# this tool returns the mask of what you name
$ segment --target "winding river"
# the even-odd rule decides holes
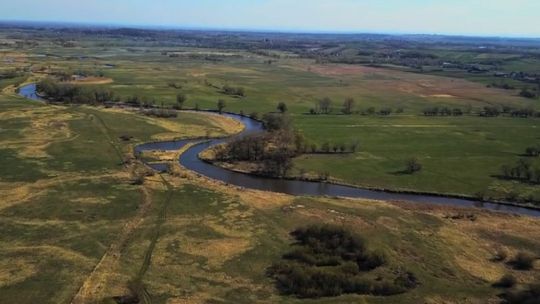
[[[284,193],[294,195],[325,196],[334,196],[369,199],[388,201],[405,201],[413,203],[425,203],[456,206],[481,208],[503,212],[540,217],[540,210],[490,202],[483,202],[467,199],[417,194],[388,192],[363,189],[355,187],[318,182],[278,179],[251,175],[232,171],[209,164],[199,159],[199,153],[212,146],[237,138],[252,134],[256,134],[264,131],[261,123],[255,120],[235,114],[222,114],[240,121],[246,126],[241,133],[227,138],[215,139],[200,143],[200,140],[189,139],[176,141],[156,142],[142,144],[135,147],[135,152],[162,150],[167,151],[179,150],[187,144],[196,143],[181,155],[179,161],[181,165],[188,169],[213,179],[237,186],[253,189]],[[23,97],[36,100],[42,100],[36,93],[36,84],[30,84],[20,88],[19,93]],[[156,170],[162,171],[167,168],[165,164],[147,164]]]

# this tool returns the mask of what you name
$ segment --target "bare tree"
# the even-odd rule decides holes
[[[322,113],[327,114],[331,112],[331,107],[332,101],[329,97],[325,97],[319,101],[319,109]]]
[[[345,99],[342,110],[343,113],[348,115],[351,114],[352,114],[355,102],[356,101],[352,98],[349,98]]]

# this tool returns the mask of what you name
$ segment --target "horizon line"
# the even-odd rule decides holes
[[[92,27],[123,28],[155,30],[189,30],[202,31],[258,33],[295,34],[336,35],[364,35],[368,34],[373,35],[406,36],[432,36],[453,37],[476,38],[522,39],[535,40],[540,40],[540,36],[531,36],[519,34],[510,36],[505,34],[447,33],[412,32],[406,31],[401,32],[397,31],[357,30],[336,30],[310,29],[290,28],[292,29],[278,28],[222,27],[222,28],[210,26],[190,25],[148,24],[102,22],[61,21],[38,20],[26,20],[0,19],[0,24],[26,25],[29,26],[33,24],[50,25],[61,25],[75,27]]]

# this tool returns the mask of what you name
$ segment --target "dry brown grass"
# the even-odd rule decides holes
[[[68,83],[77,84],[88,85],[93,84],[91,85],[100,84],[107,84],[112,83],[115,81],[111,78],[103,77],[86,77],[76,80],[71,81]]]
[[[77,114],[67,113],[62,111],[58,111],[58,107],[36,107],[20,110],[7,111],[0,114],[0,119],[27,118],[31,118],[30,125],[20,131],[21,139],[7,139],[0,142],[0,146],[16,150],[19,157],[23,158],[38,159],[51,157],[46,153],[46,148],[52,144],[75,139],[76,137],[69,128],[68,123],[71,120],[81,118]]]
[[[0,288],[5,286],[14,285],[25,280],[30,277],[34,275],[38,272],[38,268],[35,262],[32,261],[28,258],[13,258],[9,259],[0,259]]]
[[[494,102],[510,102],[518,105],[523,104],[523,99],[516,95],[515,92],[491,89],[482,84],[465,80],[424,74],[419,74],[389,69],[359,66],[336,64],[317,65],[309,64],[297,64],[289,67],[294,69],[298,69],[304,71],[309,71],[315,74],[340,79],[346,81],[350,79],[355,82],[354,92],[360,93],[371,92],[379,92],[384,95],[389,94],[393,96],[397,96],[410,95],[416,97],[424,98],[434,103],[450,99],[454,102],[466,105],[471,102],[482,102],[486,104],[490,104]],[[362,82],[357,82],[358,77],[362,78]]]
[[[68,182],[87,181],[98,180],[106,178],[108,179],[127,180],[129,176],[126,172],[112,172],[95,175],[73,173],[65,173],[60,176],[39,180],[33,183],[25,183],[21,182],[13,183],[0,183],[0,195],[3,199],[0,202],[0,210],[2,210],[19,204],[23,204],[34,198],[45,194],[50,189],[60,184]]]

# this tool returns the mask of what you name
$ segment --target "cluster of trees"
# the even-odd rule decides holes
[[[536,145],[538,146],[531,146],[526,148],[525,152],[525,156],[532,157],[536,157],[540,156],[540,145]]]
[[[149,116],[157,117],[162,118],[174,118],[178,117],[178,112],[174,110],[163,108],[153,108],[151,109],[147,109],[142,111],[143,114]]]
[[[540,167],[533,167],[530,161],[522,158],[513,166],[505,165],[501,167],[501,177],[507,179],[515,180],[528,183],[536,184],[540,184]]]
[[[317,102],[314,108],[310,109],[310,113],[313,114],[328,114],[332,112],[332,100],[328,97],[324,97]]]
[[[228,85],[224,85],[222,88],[222,92],[227,95],[236,96],[245,97],[245,89],[242,87],[233,87]]]
[[[530,108],[525,108],[517,109],[505,107],[503,107],[503,113],[510,115],[512,117],[528,118],[529,117],[540,117],[540,112],[537,112]]]
[[[498,107],[496,106],[484,106],[477,115],[484,117],[496,117],[500,116],[504,114],[511,117],[518,117],[522,118],[535,117],[540,117],[540,113],[531,108],[514,108],[507,106]],[[472,110],[470,107],[466,109],[457,108],[441,107],[428,107],[422,110],[423,115],[428,116],[461,116],[465,114],[470,114]]]
[[[368,250],[364,240],[341,227],[326,225],[315,225],[293,231],[291,235],[295,240],[295,245],[293,249],[282,257],[282,261],[273,264],[268,270],[268,275],[275,279],[277,287],[282,293],[303,298],[312,298],[338,296],[345,294],[358,294],[391,295],[402,293],[417,286],[419,281],[411,272],[401,272],[394,278],[390,280],[376,280],[367,278],[363,275],[388,263],[385,254]]]
[[[387,116],[393,113],[403,113],[404,109],[400,107],[394,110],[389,107],[385,107],[378,110],[374,107],[370,107],[362,111],[355,110],[356,101],[352,98],[346,98],[343,103],[340,110],[341,113],[347,115],[355,114],[370,115],[376,115]],[[309,110],[309,113],[313,115],[328,114],[332,113],[333,110],[332,105],[332,101],[329,97],[325,97],[317,102],[315,106]]]
[[[289,116],[285,114],[271,113],[266,113],[261,118],[263,125],[267,132],[263,134],[254,135],[234,140],[226,145],[222,145],[214,148],[215,161],[224,162],[233,162],[244,161],[258,164],[258,174],[279,177],[286,176],[292,167],[292,159],[302,154],[309,153],[355,153],[361,145],[356,141],[350,144],[331,144],[328,142],[323,143],[320,147],[314,143],[308,143],[302,134],[294,130]],[[250,116],[259,120],[259,115],[253,112]]]
[[[41,81],[37,85],[38,92],[55,101],[61,102],[86,104],[105,103],[114,99],[114,94],[112,91],[101,88],[83,86],[79,86],[63,83],[47,78]]]
[[[271,113],[267,113],[262,116],[262,120],[264,128],[268,131],[270,132],[282,130],[291,130],[292,128],[292,123],[291,118],[287,115],[280,115]]]
[[[328,142],[324,142],[320,147],[315,143],[311,143],[304,153],[308,152],[311,153],[327,154],[334,153],[355,153],[359,149],[360,145],[358,141],[355,141],[350,144],[343,144],[345,143],[338,144],[336,143],[332,144]]]
[[[428,107],[423,110],[423,114],[426,116],[461,116],[464,114],[464,110],[463,110],[459,108],[455,108],[451,109],[447,107]]]
[[[395,109],[395,111],[391,108],[388,107],[382,108],[378,110],[374,107],[369,107],[361,112],[362,115],[368,115],[368,116],[372,115],[376,115],[387,116],[395,112],[399,114],[404,112],[404,109],[400,107]]]
[[[492,106],[485,106],[481,112],[480,111],[480,116],[489,117],[496,117],[501,115],[501,110],[498,108],[500,107]]]
[[[53,75],[57,78],[62,81],[68,81],[72,80],[74,76],[83,77],[104,77],[104,75],[103,71],[97,70],[86,70],[80,69],[75,71],[67,70],[58,70],[53,72],[52,75]]]
[[[156,103],[157,103],[155,99],[148,99],[146,96],[140,97],[136,95],[132,95],[134,96],[128,96],[124,98],[125,103],[129,104],[133,106],[137,106],[145,108],[151,108],[156,107]],[[121,98],[115,96],[114,101],[121,102]]]
[[[281,177],[286,175],[292,167],[292,158],[300,155],[306,145],[304,137],[299,133],[292,129],[289,116],[278,114],[265,114],[263,117],[263,123],[268,131],[267,133],[240,138],[226,145],[216,147],[214,151],[216,160],[225,162],[244,161],[253,162],[259,164],[259,174]]]
[[[540,113],[531,108],[513,108],[508,106],[504,106],[500,108],[495,106],[485,106],[481,112],[480,111],[480,116],[489,117],[497,117],[505,114],[511,117],[518,117],[522,118],[535,117],[540,117]]]

